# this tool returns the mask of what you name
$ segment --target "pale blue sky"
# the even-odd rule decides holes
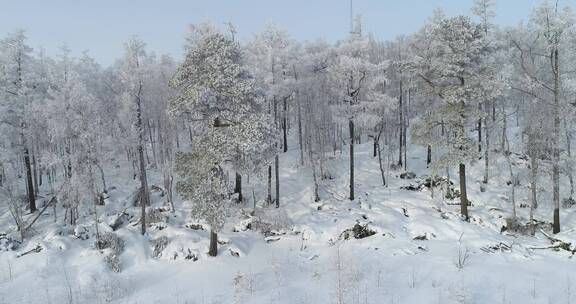
[[[107,65],[121,55],[124,41],[132,34],[137,35],[147,43],[148,49],[160,53],[169,53],[180,59],[184,37],[189,24],[209,20],[219,23],[230,21],[236,26],[240,39],[249,39],[254,33],[263,29],[266,24],[272,22],[288,31],[292,37],[301,40],[311,40],[322,37],[333,42],[345,36],[349,29],[349,0],[165,0],[161,1],[145,0],[0,0],[0,37],[18,28],[26,29],[30,45],[36,48],[43,45],[48,54],[54,54],[64,42],[76,55],[85,49],[102,64]],[[442,7],[449,14],[469,14],[472,0],[354,0],[355,13],[363,15],[364,31],[373,33],[376,38],[391,39],[401,34],[414,32],[424,23],[436,7]],[[529,16],[530,8],[538,0],[497,0],[497,24],[515,24]],[[559,0],[564,4],[575,6],[576,0]]]

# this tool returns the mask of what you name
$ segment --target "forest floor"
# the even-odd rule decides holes
[[[105,206],[98,207],[100,233],[112,232],[110,224],[121,211],[127,211],[126,221],[114,232],[124,243],[117,252],[120,272],[113,272],[105,259],[114,253],[112,249],[96,250],[94,243],[94,228],[88,213],[81,218],[86,224],[71,228],[62,226],[63,209],[57,209],[58,224],[54,223],[53,209],[49,207],[27,239],[16,250],[0,251],[0,303],[304,303],[570,303],[576,300],[576,265],[569,250],[541,249],[552,246],[550,239],[538,229],[534,236],[517,232],[501,231],[511,213],[509,177],[504,157],[499,156],[490,168],[491,176],[485,192],[480,191],[483,161],[470,164],[468,174],[468,194],[471,201],[469,222],[461,220],[459,201],[446,199],[442,188],[436,188],[434,200],[429,189],[407,190],[405,186],[417,185],[422,176],[429,173],[425,163],[426,149],[419,147],[410,148],[407,168],[418,176],[414,180],[399,178],[401,170],[387,172],[388,186],[383,187],[377,158],[372,157],[372,144],[364,143],[356,147],[356,201],[348,200],[348,155],[337,152],[326,164],[326,177],[320,187],[321,202],[313,202],[313,183],[311,169],[298,165],[299,150],[290,150],[280,156],[281,209],[257,207],[255,216],[249,216],[252,194],[251,185],[259,183],[254,177],[249,184],[245,178],[244,193],[248,205],[243,213],[233,217],[220,234],[219,256],[207,257],[209,234],[206,226],[192,226],[187,204],[176,200],[177,212],[158,212],[156,222],[149,227],[147,235],[141,237],[138,222],[138,208],[131,205],[138,183],[132,180],[128,171],[109,178],[111,189]],[[514,153],[514,167],[521,175],[521,183],[517,190],[518,217],[525,222],[528,217],[527,163]],[[576,224],[574,212],[564,208],[561,213],[563,232],[554,237],[574,244]],[[548,192],[542,190],[535,218],[548,223],[552,217],[552,210]],[[4,233],[5,246],[9,236],[17,236],[7,206],[0,208],[0,233]],[[153,192],[153,207],[161,207],[165,200],[157,190]],[[151,169],[151,185],[161,185],[160,174]],[[265,196],[264,187],[257,186],[254,193],[259,201]],[[541,178],[542,189],[547,189],[548,179]],[[22,255],[39,245],[42,250]],[[457,186],[456,171],[450,173]]]

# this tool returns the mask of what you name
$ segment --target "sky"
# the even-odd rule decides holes
[[[335,41],[344,37],[350,30],[350,0],[139,0],[101,0],[93,1],[71,0],[0,0],[0,38],[17,29],[24,29],[29,39],[29,44],[36,49],[43,48],[48,55],[55,55],[62,45],[66,45],[77,56],[85,50],[105,67],[122,55],[124,42],[132,35],[136,35],[146,42],[148,50],[160,54],[168,53],[177,59],[181,59],[184,40],[189,25],[209,20],[217,24],[232,22],[236,28],[238,37],[245,42],[256,33],[264,29],[267,24],[273,23],[288,32],[292,38],[299,40],[314,40],[318,38]],[[424,24],[435,8],[442,7],[448,15],[469,14],[473,0],[353,0],[354,13],[362,15],[363,32],[370,32],[377,38],[385,40],[392,39],[399,35],[415,32]],[[496,0],[496,23],[504,25],[516,24],[530,15],[530,8],[539,0]],[[559,0],[563,3],[576,8],[576,0]]]

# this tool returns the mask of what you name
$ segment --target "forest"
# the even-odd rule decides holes
[[[513,26],[496,25],[496,0],[472,0],[470,14],[452,16],[437,8],[418,31],[385,41],[364,30],[361,14],[350,19],[350,30],[337,41],[299,41],[273,23],[245,40],[239,39],[233,23],[191,22],[180,58],[154,52],[138,36],[127,37],[122,54],[109,67],[100,64],[86,52],[77,57],[64,45],[54,57],[30,46],[26,31],[18,30],[0,38],[0,303],[493,303],[570,303],[576,300],[573,256],[576,252],[576,206],[572,142],[576,112],[576,15],[567,1],[537,1],[524,21]]]

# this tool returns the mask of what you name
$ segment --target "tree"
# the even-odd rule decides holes
[[[569,72],[562,66],[566,65],[569,29],[575,24],[571,10],[567,8],[560,10],[557,2],[555,6],[548,2],[544,2],[539,6],[535,8],[527,30],[519,32],[522,36],[509,37],[511,42],[516,51],[515,57],[523,76],[522,84],[514,88],[534,98],[547,102],[551,105],[551,115],[553,122],[549,135],[551,140],[552,152],[552,188],[554,209],[553,220],[553,233],[560,233],[560,164],[561,111],[563,95],[566,89],[562,82]],[[525,42],[525,37],[534,38]]]
[[[485,167],[483,181],[484,185],[488,183],[489,175],[490,142],[490,125],[489,116],[490,108],[492,108],[492,120],[494,121],[496,117],[496,100],[486,99],[479,104],[480,111],[484,110],[484,120],[480,119],[478,121],[478,132],[479,152],[482,152],[482,121],[484,121],[484,134],[485,138],[484,143],[485,146],[484,151],[484,163]],[[492,43],[490,30],[493,26],[492,20],[496,15],[494,8],[495,6],[495,0],[474,0],[472,11],[472,13],[480,19],[480,23],[484,31],[486,43]],[[482,104],[484,105],[484,109],[482,109]],[[493,55],[492,53],[487,56]]]
[[[171,102],[171,111],[176,115],[189,114],[199,130],[200,144],[193,146],[191,152],[179,152],[176,156],[176,171],[183,179],[176,184],[177,191],[192,202],[195,211],[193,215],[206,221],[211,227],[211,235],[209,256],[217,256],[217,234],[223,227],[226,219],[231,210],[229,202],[231,198],[225,178],[225,163],[241,157],[237,164],[250,164],[257,144],[264,142],[270,143],[277,139],[268,137],[274,134],[265,126],[270,125],[270,116],[262,113],[254,87],[254,81],[243,65],[242,51],[238,42],[234,40],[233,35],[225,34],[210,24],[206,23],[191,27],[185,61],[177,70],[171,82],[172,86],[179,90],[179,95]]]
[[[247,48],[248,58],[251,64],[251,70],[259,87],[263,89],[266,97],[269,103],[268,107],[269,111],[273,115],[276,128],[281,129],[283,135],[282,148],[283,152],[287,152],[288,146],[288,100],[292,97],[293,91],[292,85],[293,79],[289,76],[293,70],[293,66],[290,64],[288,53],[291,47],[289,38],[286,32],[278,28],[271,23],[263,32],[255,36],[254,40],[250,42]],[[268,166],[268,193],[267,200],[270,205],[274,200],[277,208],[280,204],[279,156],[275,156],[274,164],[275,180],[275,200],[272,199],[272,166]],[[282,113],[278,110],[279,105],[279,101],[282,101]]]
[[[339,103],[335,106],[339,112],[338,114],[348,122],[349,142],[350,172],[349,199],[353,201],[355,197],[354,190],[354,141],[356,140],[355,125],[355,117],[358,111],[362,110],[361,104],[369,78],[373,76],[376,66],[369,61],[367,52],[368,40],[357,34],[353,34],[347,39],[341,42],[336,49],[337,55],[336,60],[331,68],[331,74]]]
[[[484,42],[481,26],[474,23],[467,17],[460,16],[449,18],[438,14],[417,35],[415,45],[415,60],[408,65],[413,74],[426,84],[430,94],[441,99],[445,103],[437,108],[433,109],[434,113],[430,117],[441,117],[442,121],[435,119],[424,120],[427,128],[431,129],[441,124],[446,124],[450,130],[447,134],[446,146],[447,150],[446,154],[439,158],[438,164],[458,164],[459,168],[461,212],[462,216],[468,221],[468,203],[466,188],[466,162],[473,160],[477,153],[476,145],[473,139],[468,136],[467,126],[478,118],[477,103],[483,96],[483,88],[488,87],[487,81],[491,79],[491,75],[481,69],[481,60],[484,54],[489,51]]]
[[[150,203],[148,184],[146,170],[146,163],[144,157],[145,141],[144,136],[144,102],[143,98],[144,90],[144,77],[147,71],[144,61],[146,56],[144,43],[133,36],[126,44],[124,58],[121,68],[121,79],[123,80],[124,88],[122,99],[127,107],[127,112],[129,119],[132,139],[138,154],[138,159],[140,186],[141,224],[141,233],[144,235],[146,231],[146,208]]]
[[[29,129],[31,122],[29,114],[34,95],[33,66],[33,60],[31,56],[32,49],[26,44],[26,37],[23,31],[16,31],[4,39],[0,42],[0,47],[2,62],[2,94],[6,103],[2,106],[6,108],[1,112],[8,115],[1,120],[10,130],[13,139],[19,138],[19,142],[13,142],[9,144],[20,147],[22,158],[23,157],[26,176],[25,181],[28,204],[31,213],[36,211],[35,194],[33,179],[33,174],[31,164],[31,148]]]

